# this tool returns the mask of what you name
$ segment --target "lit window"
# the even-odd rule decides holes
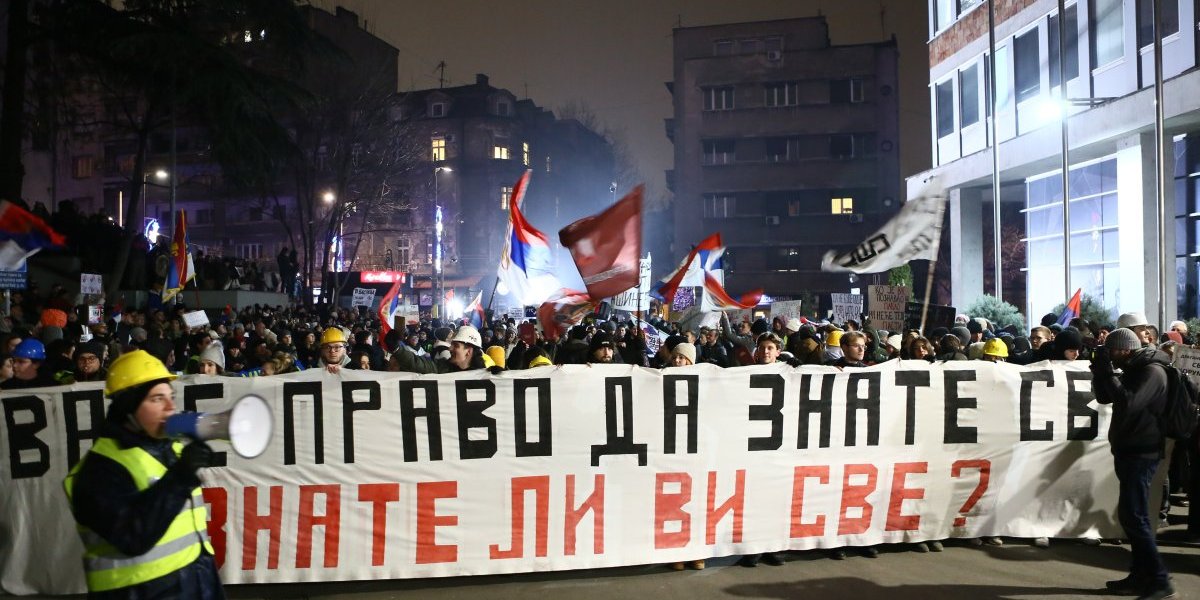
[[[853,198],[845,197],[847,198],[832,198],[832,208],[831,210],[832,214],[853,214]]]
[[[76,179],[86,179],[93,176],[94,168],[94,159],[89,155],[87,156],[78,156],[73,159],[73,177]]]
[[[434,136],[431,141],[431,148],[432,152],[431,161],[442,161],[446,160],[446,142],[444,137],[440,136]]]
[[[493,148],[493,158],[496,159],[506,160],[509,159],[509,147],[502,145],[495,145]]]
[[[511,200],[512,193],[513,187],[505,186],[501,187],[500,194],[501,201],[500,204],[500,208],[503,210],[509,210],[509,204]]]
[[[253,40],[253,33],[247,29],[243,34],[243,42],[247,43],[251,43]]]
[[[546,158],[545,165],[546,172],[549,173],[553,170],[552,169],[551,157],[547,156]]]
[[[704,110],[708,111],[725,110],[732,110],[734,107],[734,88],[729,85],[724,87],[717,87],[703,88],[702,91],[704,98]]]
[[[528,167],[531,163],[529,143],[524,141],[522,144],[522,148],[523,164]]]

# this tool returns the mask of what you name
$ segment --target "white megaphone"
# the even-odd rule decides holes
[[[227,440],[238,455],[245,458],[256,458],[264,452],[269,444],[273,430],[273,418],[271,410],[265,400],[256,395],[246,395],[238,400],[233,407],[225,411],[214,413],[188,412],[172,415],[166,420],[165,429],[168,436],[173,438],[186,437],[198,440]]]

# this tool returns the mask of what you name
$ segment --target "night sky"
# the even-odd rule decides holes
[[[672,115],[671,98],[663,83],[672,78],[672,29],[681,22],[684,27],[809,16],[826,14],[834,45],[880,41],[895,33],[900,47],[901,174],[908,175],[928,168],[930,160],[926,2],[922,0],[616,0],[596,1],[562,0],[444,0],[437,2],[386,0],[314,1],[328,11],[338,4],[358,13],[368,30],[399,49],[400,91],[438,87],[438,61],[446,61],[447,86],[473,83],[476,72],[489,75],[492,86],[505,88],[552,110],[574,100],[588,105],[606,127],[624,136],[652,196],[665,192],[663,171],[672,167],[673,149],[664,132],[663,119]]]

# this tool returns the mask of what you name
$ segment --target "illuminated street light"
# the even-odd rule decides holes
[[[326,191],[323,195],[324,202],[328,203],[332,203],[336,198],[335,194],[331,191]]]

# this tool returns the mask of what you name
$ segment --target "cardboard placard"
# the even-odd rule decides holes
[[[88,305],[88,324],[91,325],[102,323],[104,319],[104,315],[103,306],[99,305]]]
[[[904,326],[909,296],[909,287],[903,286],[871,285],[868,289],[868,296],[867,313],[871,321],[871,325],[877,329],[884,329],[890,331],[900,331]]]
[[[771,314],[772,320],[778,317],[786,324],[791,318],[799,319],[804,316],[802,310],[802,302],[798,300],[791,300],[789,301],[778,301],[771,303]]]

